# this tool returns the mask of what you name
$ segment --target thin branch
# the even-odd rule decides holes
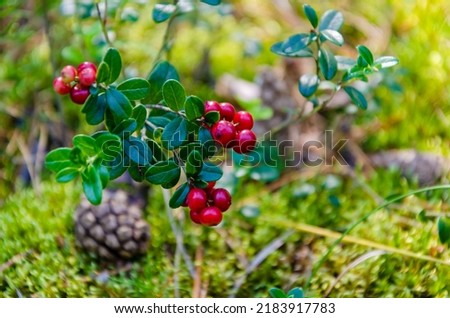
[[[177,15],[177,10],[175,10],[170,17],[167,23],[167,26],[165,30],[162,43],[154,61],[155,66],[160,60],[161,60],[164,53],[168,52],[168,45],[170,41],[170,32],[172,28],[175,19]],[[176,5],[178,1],[174,1],[174,5]]]
[[[184,112],[175,111],[168,107],[163,105],[155,104],[145,104],[144,106],[149,109],[155,109],[162,110],[168,112],[173,113],[177,115],[182,117],[187,118]]]
[[[105,10],[103,19],[102,19],[100,7],[98,2],[95,3],[96,8],[99,21],[101,25],[102,32],[104,36],[106,41],[111,48],[113,45],[108,35],[107,28],[106,30],[107,16],[107,0],[105,0]]]

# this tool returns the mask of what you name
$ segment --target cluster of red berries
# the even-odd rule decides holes
[[[201,224],[207,226],[214,226],[219,224],[223,219],[222,213],[228,210],[231,204],[232,199],[230,194],[225,188],[214,188],[216,182],[210,182],[205,189],[195,188],[190,189],[184,205],[190,208],[190,217],[193,222],[197,224]]]
[[[53,87],[56,93],[61,95],[65,95],[70,93],[70,97],[73,102],[77,104],[84,104],[84,103],[90,94],[89,88],[96,81],[97,69],[93,63],[89,62],[82,62],[76,69],[73,65],[68,65],[63,68],[61,72],[61,76],[54,79],[53,83]]]
[[[256,142],[256,136],[252,129],[254,123],[252,115],[248,112],[244,111],[240,111],[236,112],[234,106],[229,103],[219,103],[215,101],[205,101],[205,114],[212,111],[217,111],[220,115],[220,120],[211,127],[211,132],[213,139],[225,148],[231,148],[236,152],[240,154],[244,154],[249,152],[255,148]]]

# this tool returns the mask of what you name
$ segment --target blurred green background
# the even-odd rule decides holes
[[[73,213],[81,193],[81,184],[58,185],[42,166],[43,156],[50,149],[69,143],[75,133],[92,133],[93,129],[83,122],[79,107],[66,98],[57,96],[52,89],[52,80],[63,66],[87,60],[98,62],[106,48],[93,1],[25,1],[2,0],[0,15],[0,266],[18,254],[31,250],[21,261],[0,271],[0,296],[60,296],[167,297],[192,295],[192,282],[184,265],[175,266],[171,252],[176,241],[163,212],[164,204],[160,188],[154,187],[146,216],[152,228],[152,242],[149,254],[135,263],[130,271],[111,276],[105,281],[97,279],[103,267],[89,257],[75,250],[73,234]],[[345,22],[342,32],[349,45],[340,49],[342,54],[352,54],[351,48],[359,44],[366,44],[377,55],[395,55],[400,61],[374,93],[375,106],[357,117],[357,127],[363,131],[362,150],[369,152],[390,149],[412,148],[448,156],[450,136],[450,4],[446,0],[421,1],[309,1],[320,14],[329,8],[343,11]],[[270,185],[241,180],[234,201],[235,208],[230,212],[220,230],[198,228],[188,222],[184,224],[184,238],[189,253],[194,256],[200,245],[204,249],[202,277],[207,296],[226,297],[256,254],[285,230],[299,223],[308,223],[338,231],[377,205],[353,180],[336,174],[306,176],[271,191]],[[269,52],[270,46],[292,34],[308,30],[300,1],[234,0],[216,8],[202,7],[177,22],[173,31],[174,41],[168,57],[178,70],[187,90],[205,99],[217,97],[211,84],[194,76],[201,70],[210,69],[210,79],[215,80],[227,72],[252,82],[263,65],[280,66],[283,59]],[[337,297],[449,297],[449,266],[390,254],[371,259],[351,269],[332,290],[330,295]],[[109,0],[107,24],[113,44],[123,55],[126,76],[147,76],[160,47],[166,25],[152,22],[151,15],[155,1]],[[290,288],[304,284],[312,262],[325,252],[332,240],[297,231],[286,239],[286,244],[274,252],[248,276],[236,296],[267,296],[268,287]],[[357,229],[352,235],[406,250],[449,260],[448,248],[439,244],[434,219],[421,221],[411,209],[400,209],[377,215]],[[367,247],[356,244],[344,244],[337,249],[313,281],[308,295],[323,296],[335,278],[351,262],[368,251]],[[366,183],[382,197],[407,191],[418,185],[401,177],[399,172],[378,170],[369,177]],[[448,195],[444,193],[431,194],[404,203],[411,208],[448,211]],[[245,204],[259,206],[259,215],[248,215],[238,208]],[[274,222],[271,218],[288,220],[287,225]],[[176,288],[173,280],[175,272],[180,280]],[[210,55],[208,60],[203,59],[205,51]]]

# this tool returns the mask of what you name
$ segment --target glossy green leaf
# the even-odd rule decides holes
[[[71,181],[77,177],[80,171],[79,168],[73,167],[66,167],[58,172],[56,176],[56,178],[57,182],[64,183]]]
[[[122,68],[122,62],[120,54],[118,50],[114,48],[109,48],[103,58],[103,62],[104,62],[108,65],[109,69],[109,78],[105,80],[105,83],[108,84],[112,83],[117,80],[117,79],[120,75]]]
[[[145,79],[141,78],[131,78],[121,83],[116,88],[123,93],[129,100],[139,100],[143,99],[148,96],[150,90],[150,86],[149,82]]]
[[[220,4],[221,2],[221,0],[201,0],[201,2],[211,5],[215,6]]]
[[[100,95],[90,95],[90,96],[85,104],[85,108],[86,118],[87,123],[91,125],[97,125],[103,122],[105,115],[105,111],[107,106],[105,93],[101,93]]]
[[[337,62],[335,57],[333,53],[325,49],[321,48],[319,53],[319,63],[320,69],[325,79],[330,80],[336,75],[337,71]]]
[[[108,167],[109,168],[110,180],[113,180],[118,178],[124,174],[127,170],[130,165],[129,161],[130,161],[128,157],[123,157],[121,153],[119,155],[112,160],[105,163]]]
[[[169,206],[173,209],[177,208],[183,205],[190,190],[189,183],[186,182],[177,188],[171,198],[169,202]]]
[[[102,200],[102,184],[99,172],[94,166],[90,165],[86,169],[82,174],[82,181],[83,189],[87,199],[94,205],[99,205]]]
[[[71,161],[70,156],[72,148],[58,148],[51,151],[46,155],[45,160],[45,167],[51,171],[56,172],[60,172],[58,171],[65,169],[63,168],[72,167],[76,165]]]
[[[149,166],[138,166],[137,164],[131,163],[129,167],[128,168],[128,172],[132,179],[137,182],[142,182],[145,180],[145,176],[147,169],[148,171]]]
[[[157,23],[161,23],[169,19],[171,16],[176,10],[176,5],[170,4],[156,4],[153,10],[152,15],[153,20]]]
[[[286,53],[283,49],[284,42],[278,42],[273,45],[272,44],[271,50],[272,52],[281,56],[290,57],[304,58],[309,57],[314,57],[313,52],[309,47],[305,47],[304,49],[290,53]]]
[[[439,240],[440,240],[442,244],[446,244],[450,245],[450,218],[440,217],[439,216],[438,223],[438,230]]]
[[[106,91],[106,98],[108,106],[116,122],[119,122],[130,117],[132,113],[132,107],[130,102],[126,96],[119,91],[113,88],[111,88]]]
[[[89,156],[94,156],[98,154],[99,150],[96,145],[96,143],[95,139],[90,136],[80,134],[73,137],[72,141],[74,146],[79,148],[83,153]]]
[[[220,119],[220,113],[217,111],[210,111],[204,115],[205,121],[206,123],[213,124],[219,121]]]
[[[140,166],[145,166],[149,165],[149,164],[152,159],[152,153],[146,142],[145,142],[140,139],[133,136],[131,136],[127,139],[123,140],[123,148],[124,152],[129,159],[133,162]]]
[[[207,128],[203,127],[200,127],[198,135],[198,139],[200,143],[202,151],[201,152],[203,158],[207,158],[211,157],[216,153],[218,148],[215,141],[214,141],[210,132]]]
[[[185,103],[186,97],[185,91],[181,83],[174,79],[170,79],[164,83],[162,90],[163,97],[166,104],[168,106],[174,111],[178,111],[183,109]]]
[[[98,68],[97,73],[96,79],[97,83],[103,83],[108,81],[110,77],[110,69],[107,63],[103,62],[101,62]]]
[[[162,144],[165,149],[172,150],[178,148],[182,145],[187,141],[187,124],[186,120],[180,117],[178,117],[173,120],[165,127],[161,137]]]
[[[195,150],[191,152],[187,158],[186,165],[186,173],[188,177],[193,177],[199,174],[202,169],[203,163],[203,158],[200,152],[196,150]]]
[[[157,142],[149,138],[146,141],[148,145],[152,152],[154,160],[158,161],[162,161],[167,160],[167,158],[166,154],[161,147]]]
[[[179,76],[175,68],[167,61],[163,61],[158,63],[151,72],[148,77],[148,80],[150,84],[150,89],[149,98],[145,99],[145,102],[152,103],[159,103],[163,99],[162,92],[162,88],[165,82],[170,79],[180,80]]]
[[[363,94],[360,92],[355,88],[350,86],[347,86],[343,88],[344,90],[350,98],[355,105],[364,110],[368,109],[367,108],[367,102]]]
[[[198,176],[198,179],[208,182],[216,181],[220,179],[222,177],[223,173],[220,167],[208,162],[204,162],[201,171]]]
[[[338,31],[341,27],[343,25],[344,19],[342,13],[336,10],[327,10],[323,15],[320,20],[319,27],[319,31],[327,30],[327,29],[331,30],[335,30]]]
[[[342,70],[344,71],[349,69],[356,65],[356,61],[353,59],[348,57],[342,56],[338,56],[338,55],[334,57],[336,58],[338,65],[338,70]]]
[[[124,120],[117,125],[112,132],[114,134],[121,136],[127,135],[128,136],[132,134],[136,129],[137,127],[137,123],[135,119],[131,118]]]
[[[192,121],[202,117],[204,113],[204,104],[202,100],[196,96],[190,96],[186,99],[184,108],[186,113],[187,118]]]
[[[313,27],[314,28],[316,28],[318,24],[318,17],[316,12],[310,5],[306,4],[304,4],[303,7],[304,12],[307,18]]]
[[[143,105],[139,105],[135,107],[134,106],[131,117],[136,120],[137,126],[136,130],[140,130],[144,127],[146,119],[147,119],[147,110]]]
[[[290,290],[287,295],[288,298],[305,298],[304,296],[304,292],[302,288],[297,287]]]
[[[100,150],[100,154],[103,159],[107,161],[111,161],[118,156],[121,155],[122,150],[122,146],[121,139],[117,135],[109,133],[110,132],[106,132],[95,138],[96,144],[98,149]]]
[[[172,160],[167,160],[165,161],[161,161],[152,166],[148,169],[145,177],[148,182],[159,185],[166,184],[175,180],[179,180],[181,173],[181,168]]]
[[[374,61],[374,67],[377,67],[378,69],[382,69],[391,67],[396,65],[400,62],[399,61],[396,57],[390,56],[384,56],[379,58]]]
[[[270,288],[269,291],[270,296],[273,298],[287,298],[287,297],[286,293],[282,290],[278,288]]]
[[[98,168],[98,170],[103,189],[106,188],[110,180],[110,174],[108,169],[106,166],[100,165]]]
[[[321,30],[320,34],[322,38],[323,39],[327,40],[332,43],[338,46],[342,46],[344,43],[344,39],[342,35],[342,34],[335,30],[327,29],[322,31]]]
[[[315,74],[306,74],[302,75],[299,81],[299,90],[302,95],[307,98],[313,95],[316,91],[318,87],[319,83],[319,77]]]
[[[368,65],[372,65],[374,62],[373,56],[371,52],[366,46],[362,45],[358,45],[357,48],[358,51],[360,55],[358,56]],[[365,65],[359,65],[362,66],[367,66]],[[360,64],[359,62],[358,65]]]

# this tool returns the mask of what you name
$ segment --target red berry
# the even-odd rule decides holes
[[[222,212],[216,207],[206,207],[200,212],[200,216],[199,216],[201,224],[208,226],[214,226],[219,224],[222,220],[223,216],[222,217]]]
[[[213,191],[211,195],[213,203],[213,205],[219,209],[223,212],[227,211],[228,209],[231,205],[232,199],[230,194],[227,190],[222,188],[218,188]]]
[[[85,87],[79,84],[76,84],[70,91],[70,96],[72,101],[77,104],[84,104],[84,103],[90,94],[89,89],[88,87]]]
[[[212,136],[214,140],[215,140],[224,147],[231,148],[236,138],[236,130],[233,124],[225,120],[220,120],[220,121],[213,125],[211,131]]]
[[[200,217],[200,212],[196,211],[190,210],[190,217],[193,222],[197,224],[201,224]]]
[[[220,112],[220,108],[221,110],[219,103],[215,101],[207,101],[204,103],[205,109],[205,114],[212,111],[216,111]]]
[[[71,89],[70,85],[65,83],[62,77],[58,77],[54,79],[53,83],[53,87],[56,93],[61,94],[59,95],[64,95],[69,93]]]
[[[87,62],[84,62],[79,65],[78,65],[77,69],[78,73],[79,73],[86,68],[90,68],[94,70],[96,74],[97,69],[95,65],[95,64],[85,61]]]
[[[69,84],[73,81],[74,81],[77,75],[77,71],[74,66],[70,65],[68,65],[64,67],[61,72],[61,76],[64,82],[68,84]]]
[[[233,121],[235,113],[235,109],[233,105],[229,103],[221,103],[220,106],[220,111],[221,119],[224,119],[231,122],[232,121]]]
[[[194,188],[189,191],[186,201],[187,200],[188,207],[193,211],[198,212],[205,208],[207,203],[207,196],[204,190],[199,188]]]
[[[237,133],[237,145],[233,147],[233,150],[240,154],[247,153],[254,149],[256,144],[256,136],[253,131],[246,129]]]
[[[86,86],[90,86],[95,82],[96,78],[96,72],[93,68],[87,67],[80,71],[79,75],[78,73],[78,78],[81,85]]]
[[[252,129],[253,125],[254,124],[252,115],[248,112],[244,111],[238,111],[234,116],[233,122],[236,124],[236,129],[237,131],[241,131],[247,129]]]

